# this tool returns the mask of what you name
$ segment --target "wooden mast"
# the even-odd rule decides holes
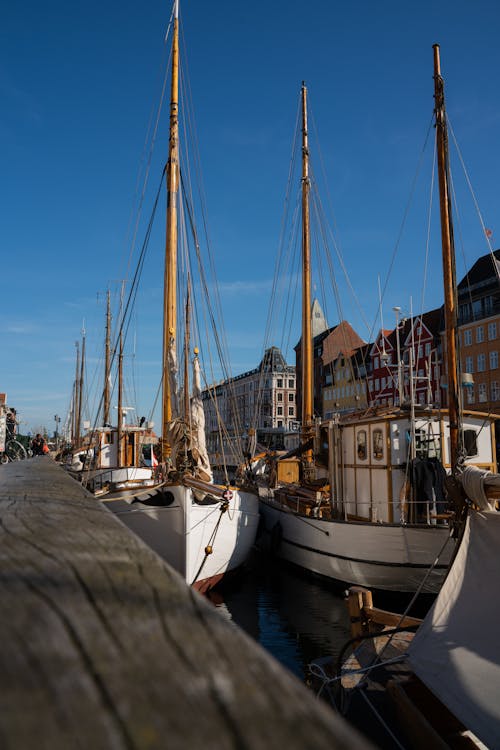
[[[444,96],[444,82],[441,75],[439,45],[433,45],[434,57],[435,107],[437,154],[439,184],[444,294],[445,326],[448,389],[448,400],[450,435],[450,463],[452,471],[456,469],[459,458],[460,428],[459,422],[460,418],[459,401],[457,355],[457,297],[454,247],[449,178],[448,138]]]
[[[311,310],[311,254],[310,231],[309,196],[310,188],[307,107],[307,89],[304,82],[301,89],[302,107],[302,334],[301,338],[302,374],[302,441],[306,442],[312,435],[313,415],[313,352]],[[308,449],[303,455],[305,474],[306,480],[312,468],[313,454],[312,449]]]
[[[178,111],[179,73],[179,22],[178,17],[179,1],[175,0],[174,7],[170,115],[170,130],[167,169],[167,212],[164,287],[163,361],[162,382],[162,437],[161,446],[162,460],[166,459],[170,453],[170,448],[166,440],[167,429],[172,417],[172,406],[173,396],[169,371],[169,353],[175,351],[177,324],[176,293],[177,259],[177,210],[179,183]]]
[[[107,294],[106,327],[105,352],[104,392],[103,390],[103,425],[108,425],[110,422],[110,376],[111,358],[110,335],[111,322],[110,299],[110,293],[108,289]]]
[[[76,359],[75,378],[73,392],[73,404],[72,427],[72,444],[76,446],[80,434],[77,431],[79,407],[78,403],[79,401],[79,388],[80,366],[80,357],[79,342],[75,341],[76,353]]]
[[[189,355],[190,333],[190,282],[188,276],[187,292],[185,316],[184,356],[184,383],[183,387],[184,397],[184,417],[186,424],[189,424],[190,418],[190,403],[189,380]]]
[[[123,452],[122,440],[123,410],[123,341],[122,332],[120,329],[119,342],[118,373],[118,392],[117,415],[117,466],[120,467],[123,465],[123,460],[122,456]]]

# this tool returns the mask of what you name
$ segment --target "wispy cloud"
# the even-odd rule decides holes
[[[19,335],[27,335],[35,333],[39,330],[39,326],[34,323],[28,322],[14,322],[12,323],[7,323],[3,329],[5,333]]]
[[[232,294],[233,295],[250,294],[269,293],[271,289],[272,283],[271,279],[267,279],[263,280],[240,280],[220,282],[218,284],[218,289],[221,294],[226,295]]]

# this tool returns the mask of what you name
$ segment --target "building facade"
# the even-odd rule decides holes
[[[205,427],[208,451],[212,461],[215,465],[221,454],[238,456],[237,444],[250,442],[253,430],[257,446],[283,450],[290,442],[289,435],[299,435],[299,427],[297,416],[295,367],[287,364],[279,348],[271,347],[265,353],[260,365],[252,370],[207,388],[202,393],[205,417]]]
[[[458,312],[460,364],[462,372],[472,376],[464,392],[464,407],[500,414],[500,370],[499,366],[500,344],[500,249],[479,258],[458,285]]]

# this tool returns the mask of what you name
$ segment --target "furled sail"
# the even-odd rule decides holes
[[[213,477],[206,448],[205,433],[205,420],[203,404],[201,394],[201,385],[200,368],[198,356],[196,355],[193,361],[193,385],[191,401],[191,413],[192,431],[191,436],[192,454],[197,466],[197,473],[199,477],[207,481],[212,481]]]
[[[500,558],[498,553],[500,542],[500,513],[496,511],[471,511],[458,553],[436,601],[417,633],[409,649],[409,658],[414,671],[433,693],[489,748],[500,748],[500,640],[498,634],[498,623],[500,615],[500,602],[495,588],[500,578]]]

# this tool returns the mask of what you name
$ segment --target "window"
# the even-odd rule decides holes
[[[468,346],[472,345],[472,329],[468,329],[464,331],[464,346]]]
[[[492,340],[496,339],[497,335],[497,324],[496,322],[492,322],[488,324],[488,340]]]
[[[467,403],[469,404],[473,404],[475,400],[475,396],[474,387],[472,386],[473,387],[469,387],[466,389],[467,395]]]
[[[499,382],[497,381],[492,381],[491,384],[491,399],[492,401],[496,401],[500,400],[500,389]]]
[[[483,403],[487,401],[487,395],[486,384],[484,383],[480,383],[478,387],[478,402]]]
[[[278,428],[282,428],[283,426],[283,422],[282,420],[278,420],[277,422],[277,426]]]
[[[283,414],[283,408],[284,407],[280,406],[278,407],[277,408],[277,415],[282,416]]]
[[[374,369],[378,369],[379,367],[379,357],[375,357],[374,360]]]
[[[423,355],[423,349],[422,345],[419,345],[418,350],[418,358],[420,359]]]
[[[492,351],[489,353],[489,357],[490,369],[497,369],[498,367],[498,351]]]
[[[483,314],[488,317],[491,313],[493,309],[493,298],[492,296],[488,296],[483,299]]]
[[[477,355],[477,371],[480,372],[484,372],[486,368],[486,355],[484,353]]]
[[[424,392],[420,392],[418,395],[418,398],[419,404],[423,405],[425,402],[425,394]]]
[[[277,396],[277,400],[278,402],[282,402],[283,400],[283,393],[278,393]]]
[[[465,371],[468,373],[472,373],[474,372],[473,365],[473,357],[468,355],[465,359]]]
[[[484,326],[481,325],[476,328],[476,343],[482,343],[484,340]]]
[[[378,378],[376,379],[375,380],[375,390],[378,391],[380,390],[380,382]]]
[[[366,460],[367,456],[367,434],[365,430],[360,430],[357,434],[357,455],[359,460]]]
[[[473,429],[467,429],[463,431],[463,438],[465,451],[467,456],[474,456],[478,455],[477,440],[477,432]]]
[[[383,457],[383,434],[381,429],[375,429],[372,434],[372,438],[373,458],[380,461]]]
[[[288,396],[288,401],[290,402],[294,402],[294,393],[289,393]]]
[[[294,381],[293,379],[289,379],[288,382],[288,387],[290,388],[294,388]]]
[[[288,415],[290,416],[294,416],[294,407],[289,407],[288,410]]]
[[[283,380],[282,378],[278,378],[277,381],[277,388],[282,388],[283,386]]]
[[[381,386],[382,390],[384,390],[386,386],[386,378],[384,377],[382,377],[381,382]]]

